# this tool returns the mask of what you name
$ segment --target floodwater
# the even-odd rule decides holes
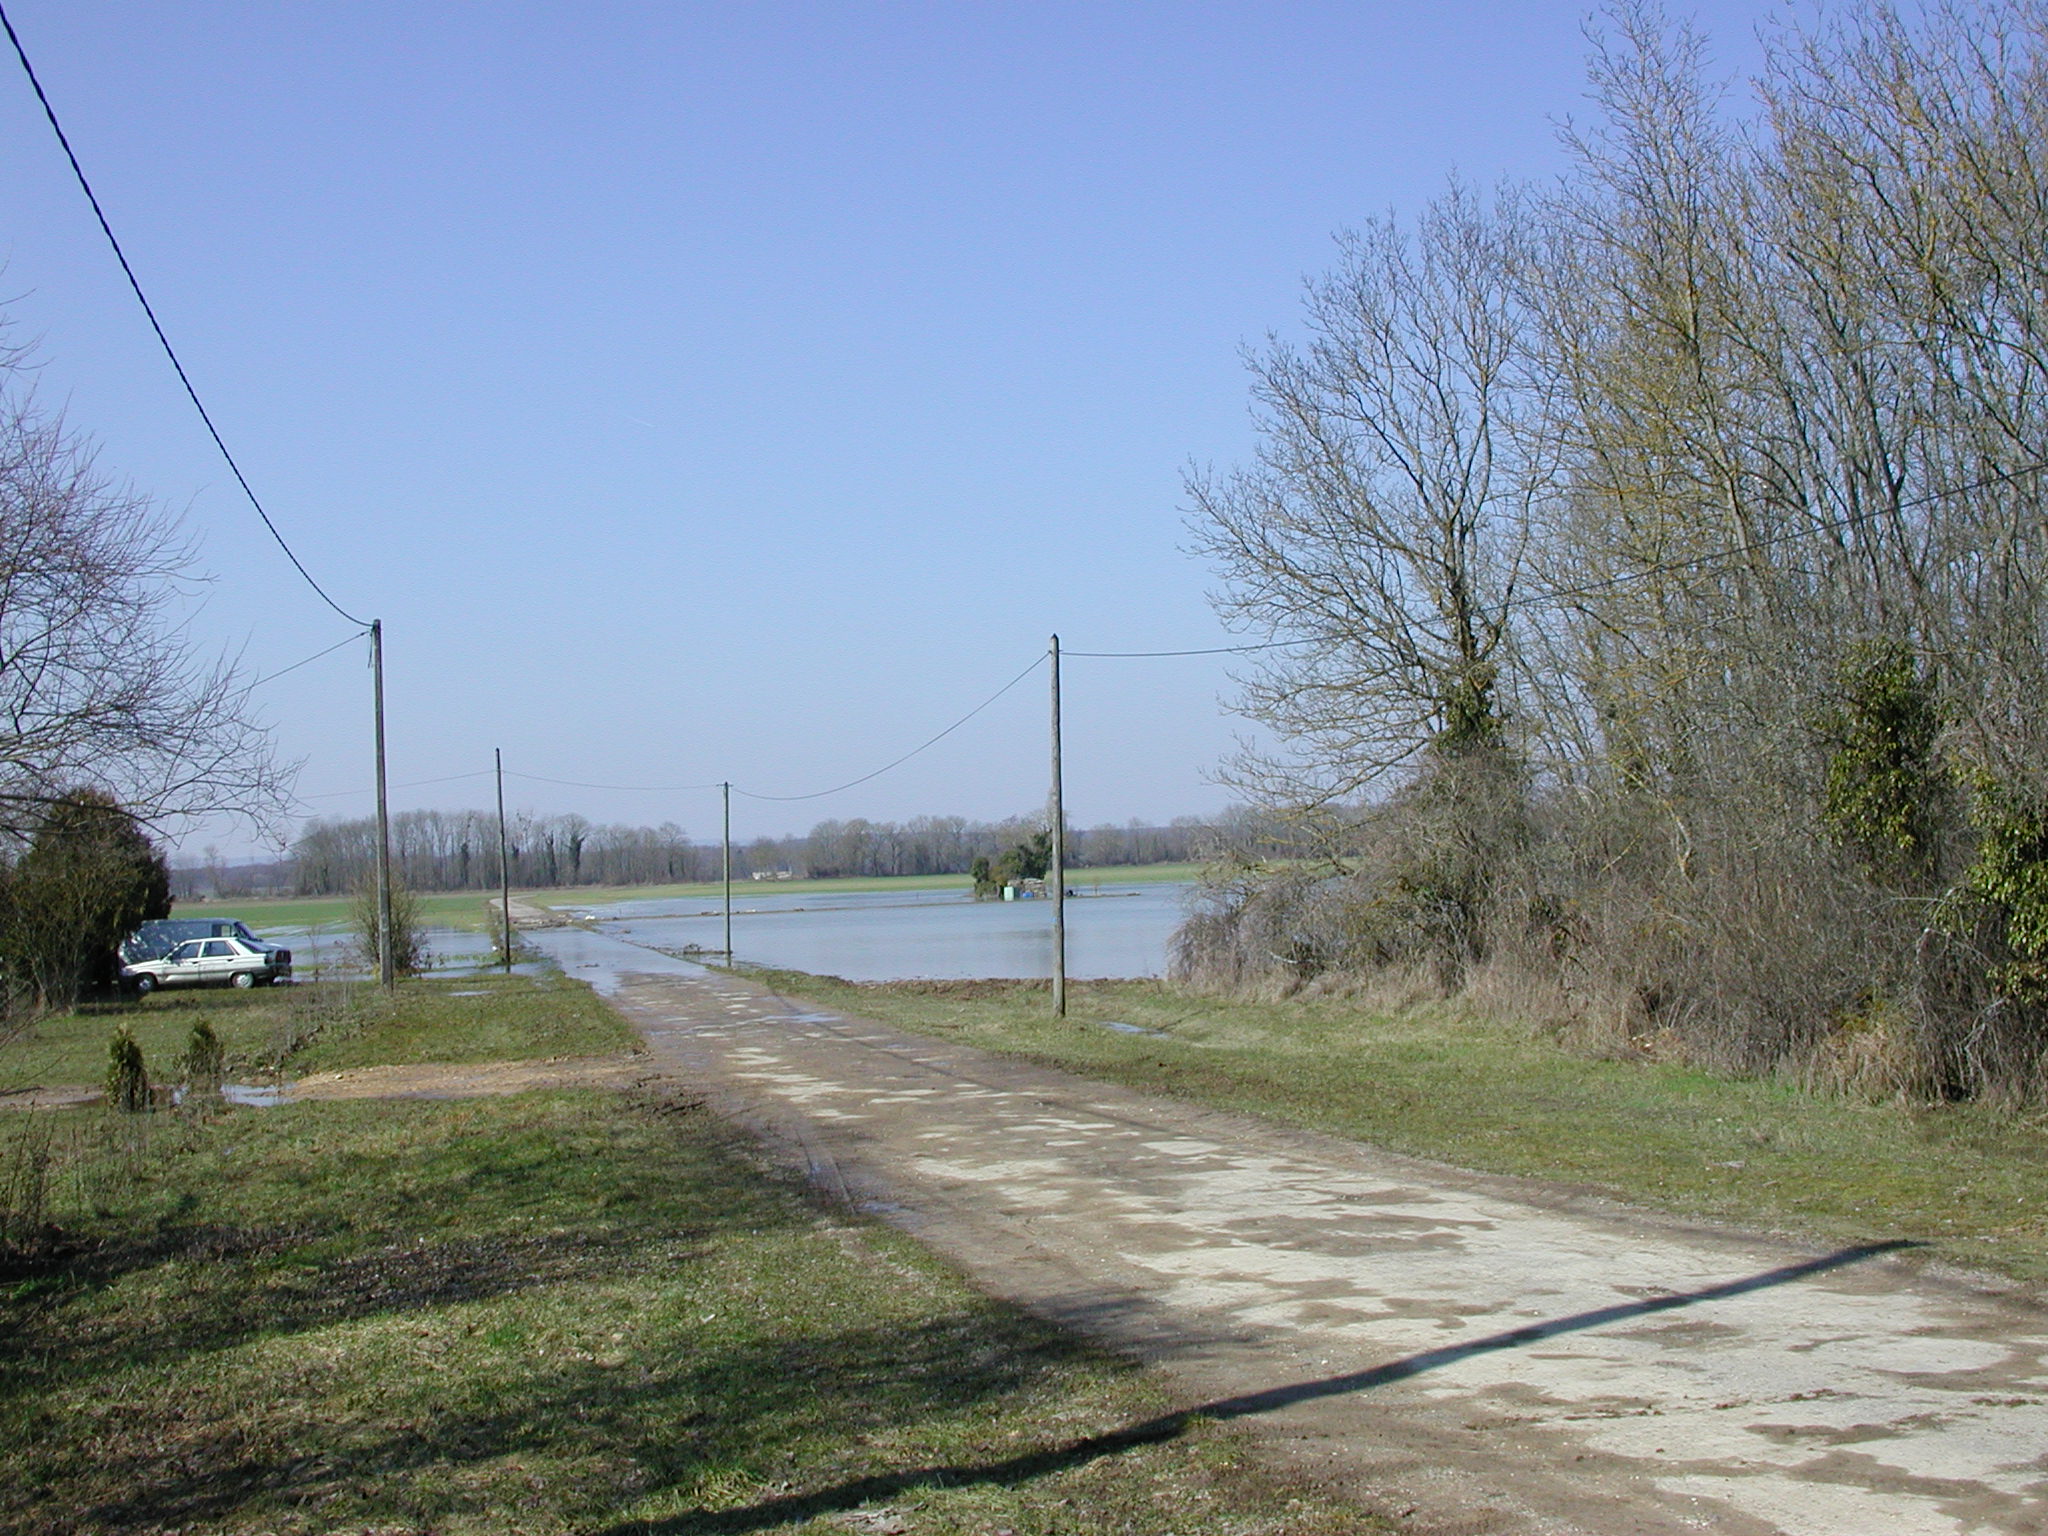
[[[573,927],[535,930],[520,934],[522,941],[541,952],[568,976],[590,983],[601,996],[618,992],[623,977],[637,974],[702,976],[703,966],[621,939],[609,933]]]
[[[288,1101],[288,1089],[281,1085],[266,1085],[223,1083],[220,1090],[221,1096],[226,1103],[240,1107],[259,1108],[276,1107]]]
[[[1048,901],[976,902],[963,891],[769,894],[735,890],[732,944],[737,962],[868,981],[911,979],[1040,978],[1051,975],[1051,905]],[[1179,884],[1072,885],[1066,905],[1068,975],[1077,978],[1153,977],[1164,972],[1170,935],[1185,918],[1189,886]],[[580,913],[603,934],[671,954],[721,951],[725,940],[721,906],[693,899],[610,903]]]
[[[294,980],[361,979],[371,974],[375,967],[366,967],[355,952],[356,936],[345,927],[263,927],[254,929],[261,938],[292,950]],[[421,930],[428,952],[429,970],[434,975],[459,976],[498,971],[494,936],[484,933],[437,926]],[[531,974],[546,967],[530,963],[514,966],[515,971]]]
[[[871,981],[913,979],[1046,978],[1052,969],[1049,901],[977,902],[962,890],[776,893],[738,887],[734,894],[733,945],[740,963]],[[524,932],[520,940],[569,973],[666,972],[669,956],[718,953],[724,945],[723,909],[715,900],[629,900],[572,911],[587,927]],[[1104,884],[1072,884],[1066,905],[1068,973],[1073,978],[1146,978],[1164,972],[1171,932],[1184,920],[1191,887],[1181,884]],[[293,949],[295,978],[306,981],[364,976],[347,931],[338,928],[262,929],[262,937]],[[425,930],[433,974],[458,976],[495,970],[491,935],[436,926]],[[594,934],[632,946],[645,963],[625,964],[616,943],[582,944],[578,934]],[[514,968],[529,973],[545,967],[528,961]]]

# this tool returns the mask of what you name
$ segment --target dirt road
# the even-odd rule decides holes
[[[2048,1532],[2048,1314],[2019,1297],[1932,1276],[1878,1249],[1816,1253],[1658,1218],[1521,1181],[1492,1179],[1149,1097],[797,1004],[751,984],[645,955],[664,975],[631,975],[615,941],[577,934],[566,964],[609,979],[611,997],[664,1064],[853,1203],[884,1214],[967,1267],[986,1286],[1142,1358],[1168,1375],[1189,1406],[1245,1423],[1276,1448],[1418,1530],[1453,1532],[1714,1533],[1843,1536]]]

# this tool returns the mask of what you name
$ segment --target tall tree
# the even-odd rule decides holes
[[[1255,466],[1190,480],[1194,537],[1225,578],[1217,607],[1235,628],[1301,646],[1276,649],[1241,684],[1244,711],[1274,728],[1294,749],[1284,757],[1241,761],[1238,781],[1269,798],[1296,800],[1354,795],[1435,743],[1495,739],[1508,709],[1510,617],[1534,502],[1548,479],[1537,435],[1539,381],[1529,372],[1525,318],[1514,287],[1516,228],[1512,213],[1455,186],[1406,230],[1390,217],[1342,237],[1339,267],[1308,285],[1306,343],[1274,342],[1250,361],[1261,440]]]

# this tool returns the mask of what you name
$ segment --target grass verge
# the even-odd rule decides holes
[[[603,1055],[634,1049],[638,1039],[586,984],[554,974],[411,979],[390,995],[364,983],[353,991],[358,1018],[348,1027],[325,1030],[294,1057],[294,1070],[320,1071],[386,1064],[448,1063],[453,1064]]]
[[[907,982],[858,984],[789,972],[753,972],[777,989],[918,1033],[956,1039],[1142,1089],[1263,1116],[1481,1170],[1567,1181],[1665,1210],[1840,1243],[1907,1237],[1927,1243],[1938,1258],[2038,1283],[2048,1281],[2048,1118],[2018,1116],[1982,1105],[1871,1104],[1809,1093],[1784,1082],[1724,1078],[1662,1062],[1589,1058],[1528,1030],[1488,1022],[1448,1004],[1387,1013],[1336,1000],[1298,999],[1272,1004],[1197,997],[1156,982],[1071,982],[1068,1020],[1051,1019],[1045,982]]]
[[[1243,1466],[1234,1432],[1170,1418],[1134,1437],[1166,1407],[1140,1373],[971,1290],[897,1233],[819,1212],[800,1191],[753,1168],[694,1106],[582,1091],[455,1103],[320,1103],[213,1115],[104,1116],[106,1171],[64,1215],[61,1249],[10,1260],[0,1278],[0,1532],[532,1533],[949,1532],[1330,1533],[1378,1528],[1306,1490]]]
[[[322,982],[240,991],[221,989],[159,992],[147,998],[92,1005],[27,1026],[0,1044],[0,1091],[46,1085],[94,1085],[104,1079],[112,1031],[124,1024],[137,1037],[153,1080],[178,1082],[177,1062],[195,1025],[204,1019],[224,1045],[230,1079],[386,1064],[468,1063],[610,1054],[634,1047],[634,1035],[583,983],[548,974],[410,979],[388,994],[370,983]]]

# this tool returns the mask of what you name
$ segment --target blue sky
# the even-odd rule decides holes
[[[1183,526],[1181,473],[1251,452],[1242,348],[1294,325],[1302,279],[1329,263],[1334,230],[1429,198],[1453,170],[1479,183],[1556,171],[1555,120],[1583,109],[1581,10],[1548,3],[1333,4],[145,4],[122,0],[12,0],[9,11],[168,330],[246,472],[308,566],[346,608],[385,620],[393,785],[488,770],[495,745],[515,772],[618,785],[734,784],[789,795],[851,780],[919,743],[1015,675],[1056,629],[1073,650],[1222,645]],[[0,281],[17,334],[41,343],[43,396],[99,440],[103,462],[184,514],[213,576],[191,616],[194,636],[268,673],[346,635],[262,532],[180,392],[11,60],[0,74]],[[1070,662],[1066,676],[1069,816],[1081,824],[1206,812],[1228,799],[1210,775],[1240,733],[1223,659]],[[852,792],[794,805],[736,799],[736,835],[798,831],[823,816],[1008,815],[1044,799],[1044,690],[1033,678],[932,751]],[[265,708],[312,811],[369,810],[368,687],[360,648],[347,648],[264,689]],[[717,832],[716,794],[575,790],[515,777],[514,805]],[[1695,10],[1731,72],[1747,65],[1763,3]],[[394,806],[488,804],[483,778],[396,790]],[[251,850],[246,831],[195,828],[183,849]]]

